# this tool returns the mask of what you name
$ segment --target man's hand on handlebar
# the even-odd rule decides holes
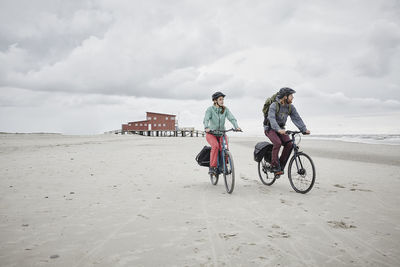
[[[282,129],[277,132],[282,135],[286,135],[287,133],[285,132],[287,131]]]
[[[294,131],[289,130],[285,131],[286,136],[287,135],[294,134],[298,134],[302,133],[304,135],[309,135],[310,133],[310,131],[308,130],[304,131],[306,132]],[[280,134],[280,131],[279,132]]]

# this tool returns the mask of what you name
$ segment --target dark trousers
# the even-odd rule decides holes
[[[269,138],[273,145],[272,153],[271,158],[271,165],[274,166],[281,166],[282,170],[284,168],[292,150],[293,146],[290,136],[286,135],[282,135],[278,133],[274,130],[270,129],[265,131],[265,135]],[[278,162],[279,151],[283,144],[284,148]]]

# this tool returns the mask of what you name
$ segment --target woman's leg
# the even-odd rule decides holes
[[[210,167],[217,167],[218,155],[218,153],[220,145],[217,139],[217,137],[209,133],[206,134],[206,139],[207,141],[210,145],[212,149],[211,148],[210,159]]]

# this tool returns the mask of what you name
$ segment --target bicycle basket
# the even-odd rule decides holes
[[[254,159],[256,162],[260,162],[263,158],[264,157],[267,162],[269,162],[271,158],[271,153],[273,145],[271,143],[267,142],[260,142],[256,144],[254,150]]]
[[[211,147],[209,146],[204,146],[203,148],[196,157],[195,159],[200,166],[209,167],[210,165],[210,157]]]

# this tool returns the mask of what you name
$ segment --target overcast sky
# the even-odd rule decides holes
[[[145,119],[145,111],[177,114],[182,127],[194,126],[201,129],[205,110],[211,103],[211,94],[220,90],[227,95],[225,102],[247,134],[262,135],[262,107],[265,99],[286,85],[297,90],[294,103],[307,126],[314,133],[400,133],[400,0],[290,1],[279,0],[225,1],[129,1],[107,0],[100,1],[26,0],[0,0],[0,132],[59,132],[67,134],[94,134],[120,128],[122,123]]]

